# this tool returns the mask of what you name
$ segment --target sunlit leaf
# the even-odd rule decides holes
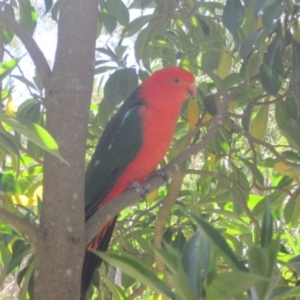
[[[1,82],[7,75],[9,75],[18,64],[22,57],[18,57],[20,58],[14,58],[6,62],[1,64],[0,67],[0,78]]]
[[[29,0],[19,0],[20,10],[20,22],[25,29],[29,34],[33,35],[36,26],[37,20],[37,14],[33,6],[32,5]]]
[[[5,123],[21,134],[24,134],[27,138],[46,151],[64,161],[62,157],[59,152],[57,143],[55,141],[47,131],[43,128],[35,123],[31,123],[27,121],[16,118],[10,117],[0,113],[0,121]]]
[[[225,299],[233,299],[234,296],[242,296],[241,294],[246,291],[256,282],[260,279],[259,277],[248,273],[235,270],[236,271],[222,273],[217,275],[217,276],[208,287],[206,300]],[[237,297],[236,299],[242,299]]]

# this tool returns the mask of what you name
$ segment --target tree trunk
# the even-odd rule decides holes
[[[60,0],[60,6],[58,32],[58,41],[53,70],[45,102],[47,110],[47,128],[57,141],[62,156],[68,161],[69,165],[48,154],[45,155],[44,170],[44,197],[42,207],[40,225],[42,234],[36,246],[36,262],[34,288],[35,299],[75,300],[80,298],[80,279],[85,245],[84,210],[84,171],[85,165],[86,135],[89,109],[94,71],[94,58],[98,9],[96,0]]]

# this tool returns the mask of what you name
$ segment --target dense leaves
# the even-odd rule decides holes
[[[141,1],[99,0],[98,36],[95,51],[96,55],[94,89],[90,108],[86,160],[88,161],[106,124],[123,100],[154,70],[173,65],[179,65],[193,72],[196,78],[197,95],[183,106],[171,147],[161,167],[203,140],[207,143],[189,156],[180,167],[184,175],[180,193],[172,194],[172,180],[142,201],[120,213],[109,253],[97,253],[107,262],[97,273],[89,293],[90,299],[207,299],[263,299],[296,299],[300,298],[299,279],[300,240],[298,236],[300,215],[300,192],[299,183],[300,161],[300,50],[299,3],[295,1],[265,0],[179,1]],[[0,42],[9,50],[0,66],[1,92],[0,133],[0,199],[3,208],[37,225],[42,200],[43,158],[45,150],[60,159],[59,146],[44,128],[48,110],[43,100],[45,91],[38,76],[31,77],[21,63],[28,58],[17,49],[12,30],[2,26],[3,38]],[[20,289],[19,299],[32,299],[34,262],[33,247],[22,234],[0,221],[0,257],[2,268],[0,284],[5,283],[11,273]],[[44,0],[42,9],[29,0],[2,2],[0,8],[21,24],[30,36],[36,31],[37,21],[46,15],[59,22],[59,1]],[[163,204],[168,192],[174,199],[168,218],[160,220],[158,213],[166,209]],[[16,101],[16,91],[25,87],[28,93]],[[12,292],[8,287],[6,296]]]

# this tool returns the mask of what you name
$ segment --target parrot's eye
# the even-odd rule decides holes
[[[175,77],[173,80],[174,83],[179,84],[181,83],[181,80],[179,78]]]

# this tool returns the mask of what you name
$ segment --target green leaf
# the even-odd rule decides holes
[[[209,258],[209,250],[207,253],[207,247],[203,247],[208,243],[201,232],[197,231],[186,243],[183,250],[182,257],[182,261],[183,267],[188,277],[194,295],[199,299],[201,294],[200,286],[201,278],[201,261],[202,251],[206,252],[206,258]]]
[[[296,101],[297,111],[297,120],[299,120],[300,118],[300,43],[296,42],[293,38],[292,43],[293,50],[292,55],[292,85],[292,91]]]
[[[223,256],[231,267],[235,269],[241,269],[242,267],[241,263],[238,261],[234,253],[230,248],[225,240],[220,233],[216,230],[210,225],[201,219],[194,215],[192,215],[193,218],[197,223],[206,235],[207,237],[216,248],[219,252],[221,252]]]
[[[122,0],[110,0],[106,2],[107,8],[110,14],[116,16],[117,19],[120,25],[126,26],[129,22],[129,13],[127,8],[123,2]]]
[[[3,147],[8,153],[10,152],[14,153],[17,157],[20,157],[20,153],[17,145],[5,134],[0,133],[0,147]]]
[[[260,67],[260,76],[263,87],[268,94],[275,96],[278,92],[282,85],[284,76],[284,70],[282,58],[281,47],[282,40],[279,38],[275,38],[269,46],[263,57],[263,61]]]
[[[253,8],[255,16],[257,17],[258,15],[261,11],[263,7],[267,1],[268,0],[256,0],[254,4],[254,10]]]
[[[300,294],[300,286],[295,287],[285,286],[277,286],[274,290],[271,297],[272,300],[279,300],[290,299],[294,297],[295,297],[299,298]]]
[[[111,265],[121,268],[124,272],[133,277],[138,279],[139,281],[148,286],[157,292],[161,293],[170,298],[174,300],[174,296],[172,292],[161,280],[156,277],[155,273],[139,260],[134,258],[123,255],[119,255],[114,253],[105,253],[97,251],[92,251],[99,256]]]
[[[22,76],[18,75],[11,75],[12,78],[16,78],[17,79],[21,82],[27,86],[28,86],[33,89],[37,91],[38,91],[36,86],[30,81],[26,78]]]
[[[21,188],[18,182],[12,174],[8,173],[0,173],[0,192],[2,192],[6,194],[13,195],[20,194],[21,192]]]
[[[127,37],[129,37],[135,34],[140,31],[143,27],[144,26],[153,19],[156,18],[157,18],[157,16],[153,14],[149,15],[147,15],[139,17],[135,19],[131,22],[123,29],[122,36]]]
[[[284,218],[286,223],[291,225],[293,227],[297,226],[298,222],[299,224],[300,214],[300,198],[299,196],[295,199],[289,199],[287,204],[284,206],[283,211]]]
[[[14,32],[11,30],[5,27],[4,27],[2,31],[3,39],[4,44],[7,45],[11,42],[14,37]],[[1,8],[5,14],[9,16],[13,19],[15,20],[15,14],[13,5],[6,5],[5,3],[4,8],[2,5]],[[3,4],[3,1],[2,2]]]
[[[124,68],[126,69],[120,69],[114,72],[109,78],[106,83],[104,87],[104,96],[106,100],[110,103],[112,107],[114,107],[124,100],[128,98],[131,94],[138,86],[138,78],[135,69]]]
[[[267,36],[267,31],[265,28],[261,28],[251,34],[242,44],[240,50],[240,54],[243,60],[245,60],[249,57],[248,56],[252,51],[259,50],[262,45],[264,44],[266,36]]]
[[[20,10],[20,22],[21,24],[30,35],[33,35],[36,25],[37,21],[37,14],[30,2],[29,0],[19,0]]]
[[[279,129],[281,133],[287,140],[292,146],[296,147],[297,150],[300,151],[300,137],[299,133],[300,127],[300,123],[294,120],[294,118],[297,112],[296,105],[294,105],[295,107],[294,109],[292,105],[293,103],[291,98],[287,97],[285,101],[280,101],[276,103],[275,112],[275,116]]]
[[[218,110],[215,101],[215,94],[213,93],[208,93],[207,95],[206,93],[203,99],[203,102],[205,110],[211,115],[213,116],[213,115],[217,114]]]
[[[108,10],[104,7],[102,7],[100,13],[101,19],[103,23],[103,24],[107,30],[110,34],[116,29],[117,25],[117,20],[116,16],[110,14]]]
[[[261,235],[261,246],[264,248],[268,247],[271,241],[272,241],[273,231],[273,218],[272,216],[270,203],[267,200],[266,205],[266,207],[263,220]]]
[[[22,57],[18,57],[20,58],[14,58],[0,65],[0,81],[1,81],[8,75],[9,75],[18,64]]]
[[[269,33],[270,33],[276,29],[277,24],[276,24],[278,19],[280,18],[284,11],[284,5],[282,1],[281,0],[277,1],[276,0],[274,1],[268,1],[264,7],[263,9],[262,20],[263,25],[268,29]],[[271,3],[273,3],[270,5],[267,4]],[[276,2],[274,3],[271,2]]]
[[[119,286],[115,284],[109,280],[105,280],[105,285],[109,290],[112,296],[112,299],[117,300],[125,300],[126,298],[125,293],[120,286]]]
[[[224,8],[222,16],[222,21],[224,25],[231,33],[235,35],[243,23],[245,18],[245,9],[240,0],[227,0],[225,5]]]
[[[154,249],[155,254],[162,260],[166,267],[170,270],[171,274],[175,274],[178,270],[178,266],[180,262],[180,252],[167,244],[166,242],[164,245],[167,250],[161,249]]]
[[[11,127],[16,131],[21,134],[25,135],[26,137],[44,150],[50,153],[65,162],[66,162],[62,157],[58,150],[58,146],[54,139],[51,136],[45,129],[38,125],[27,121],[16,118],[10,117],[0,112],[0,121],[5,123]]]
[[[208,287],[207,292],[205,299],[207,300],[226,299],[242,299],[234,296],[241,296],[242,293],[247,292],[248,289],[260,279],[260,277],[249,273],[243,272],[235,270],[231,272],[224,272],[217,275],[216,277]]]
[[[172,284],[174,288],[174,292],[176,297],[176,299],[182,299],[197,300],[196,294],[194,294],[194,290],[193,290],[189,281],[189,279],[183,271],[179,271],[174,274],[171,277]]]

